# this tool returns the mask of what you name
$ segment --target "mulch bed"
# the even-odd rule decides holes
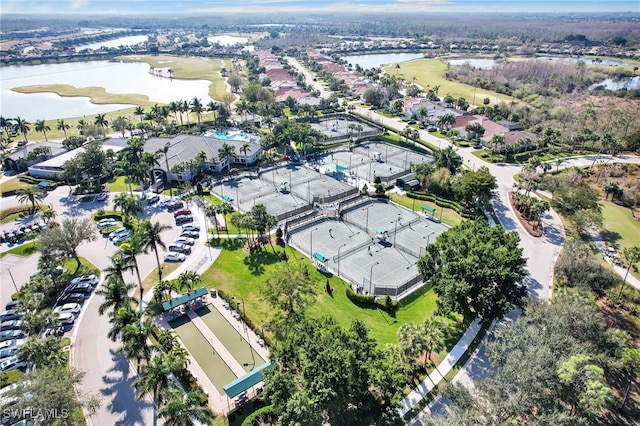
[[[534,237],[541,237],[543,234],[543,229],[541,225],[537,222],[530,223],[515,207],[513,201],[513,192],[509,192],[509,198],[511,206],[517,217],[519,221],[529,234]]]

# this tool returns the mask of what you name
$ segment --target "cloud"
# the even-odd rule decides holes
[[[73,0],[71,3],[70,7],[73,9],[78,9],[86,7],[89,3],[89,1],[87,0]]]

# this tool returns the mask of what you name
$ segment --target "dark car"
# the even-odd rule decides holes
[[[427,129],[428,132],[435,132],[439,129],[437,127],[433,126],[428,126]]]
[[[85,282],[80,282],[78,283],[69,285],[64,291],[65,294],[76,293],[83,293],[88,294],[92,292],[93,288],[94,287],[90,284]]]
[[[19,329],[13,329],[15,330],[10,330],[0,331],[0,342],[1,342],[12,339],[20,339],[25,337],[26,335],[24,331]]]
[[[0,331],[12,330],[19,329],[20,327],[21,322],[20,320],[14,319],[15,320],[10,320],[0,323]]]
[[[175,218],[176,224],[181,224],[191,222],[193,221],[193,216],[190,214],[184,214],[186,215],[182,215]]]
[[[16,309],[10,309],[0,313],[0,322],[8,321],[22,318],[25,314],[25,313],[20,311]]]
[[[200,234],[198,231],[195,231],[183,230],[180,235],[180,237],[186,237],[194,239],[198,239]]]
[[[69,303],[75,303],[82,304],[86,301],[85,293],[77,292],[72,292],[63,295],[57,299],[56,304],[59,305],[63,305]]]
[[[18,307],[19,303],[19,301],[17,300],[11,300],[5,305],[5,309],[8,310],[15,309]]]
[[[473,148],[476,149],[482,149],[483,147],[483,145],[481,143],[477,142],[473,144]]]
[[[167,205],[167,207],[168,211],[173,211],[181,209],[184,207],[184,203],[181,201],[175,201]]]

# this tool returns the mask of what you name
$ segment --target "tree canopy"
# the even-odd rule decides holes
[[[266,373],[265,393],[279,417],[279,424],[302,424],[311,426],[329,424],[333,426],[362,425],[381,425],[392,424],[398,417],[397,407],[402,394],[402,366],[391,360],[387,353],[377,348],[374,340],[368,336],[368,331],[360,321],[354,321],[349,329],[343,329],[331,319],[308,320],[302,319],[291,326],[285,337],[272,351],[271,359],[276,367]]]
[[[426,253],[418,262],[418,269],[425,278],[430,280],[438,297],[438,309],[444,313],[456,312],[469,316],[478,315],[486,324],[502,316],[515,307],[522,306],[526,293],[526,287],[519,282],[528,275],[525,268],[526,260],[522,255],[522,249],[518,246],[519,238],[515,232],[506,232],[499,226],[491,227],[483,220],[463,222],[439,236],[434,243],[426,247]]]

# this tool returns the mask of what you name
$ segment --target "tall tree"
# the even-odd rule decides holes
[[[46,141],[48,141],[47,135],[46,132],[52,129],[46,124],[45,120],[36,120],[34,127],[35,131],[40,132],[42,132]]]
[[[313,281],[311,280],[310,275],[303,267],[297,264],[289,262],[277,264],[273,272],[266,280],[262,290],[266,300],[269,304],[279,309],[288,316],[298,312],[304,311],[307,306],[314,301],[316,293]]]
[[[148,320],[137,321],[127,325],[121,330],[122,345],[121,352],[131,359],[136,359],[137,363],[137,371],[140,375],[141,362],[144,358],[147,362],[151,357],[153,350],[152,346],[150,345],[149,338],[153,324],[151,320],[147,319]]]
[[[163,419],[163,424],[167,426],[197,426],[203,424],[210,424],[213,420],[213,415],[207,406],[202,404],[203,395],[201,389],[192,390],[184,394],[181,390],[169,387],[164,390],[167,402],[158,412],[158,416]]]
[[[84,242],[93,241],[97,239],[95,228],[90,219],[86,218],[77,218],[66,218],[62,220],[60,226],[48,228],[41,233],[39,244],[41,252],[46,253],[59,253],[61,256],[75,259],[77,264],[76,271],[80,268],[81,264],[77,251],[78,246]]]
[[[166,175],[167,183],[169,187],[170,195],[171,199],[173,197],[171,181],[170,183],[169,178],[169,174],[171,170],[170,171],[168,160],[168,153],[171,147],[171,146],[170,142],[166,142],[161,149],[160,147],[156,152],[159,154],[163,154],[164,155],[166,171]]]
[[[106,118],[106,114],[102,113],[104,114],[97,114],[94,120],[94,124],[100,128],[104,135],[104,128],[108,126],[108,121]]]
[[[70,125],[66,123],[65,123],[63,119],[58,119],[57,122],[56,129],[58,130],[62,130],[66,139],[68,138],[67,134],[67,130],[70,129]]]
[[[158,282],[162,281],[162,270],[158,250],[158,246],[166,251],[166,245],[162,240],[160,234],[165,231],[171,229],[171,226],[157,222],[152,223],[148,220],[144,220],[139,223],[136,232],[140,236],[142,248],[146,251],[151,249],[154,253],[156,258],[158,270]]]
[[[13,121],[14,122],[13,126],[16,130],[22,134],[25,141],[28,141],[27,137],[27,133],[31,130],[30,129],[29,125],[32,124],[25,120],[18,116],[18,117],[14,118]]]
[[[116,312],[119,308],[137,301],[128,294],[135,288],[135,285],[131,283],[124,283],[113,277],[107,280],[105,284],[95,293],[104,297],[104,300],[98,308],[98,314],[103,315],[109,307]]]
[[[527,261],[522,255],[522,248],[518,247],[519,237],[515,232],[506,233],[500,226],[491,227],[483,220],[463,222],[440,235],[435,242],[426,247],[426,255],[418,260],[418,269],[423,276],[430,277],[435,292],[438,296],[438,308],[442,313],[458,312],[468,317],[479,316],[484,323],[489,324],[495,319],[503,317],[508,311],[523,304],[527,288],[520,282],[527,274],[525,267]]]
[[[222,146],[218,151],[218,156],[221,161],[227,161],[227,167],[229,174],[231,170],[231,165],[232,161],[231,160],[235,154],[235,147],[225,142]]]
[[[17,200],[21,203],[32,203],[31,212],[36,212],[36,203],[42,201],[45,196],[44,190],[40,187],[35,185],[31,185],[24,188],[21,188],[16,191]]]
[[[204,110],[204,108],[200,100],[196,97],[195,97],[191,100],[190,104],[190,108],[191,112],[195,113],[197,117],[198,123],[198,131],[201,131],[201,115]]]

